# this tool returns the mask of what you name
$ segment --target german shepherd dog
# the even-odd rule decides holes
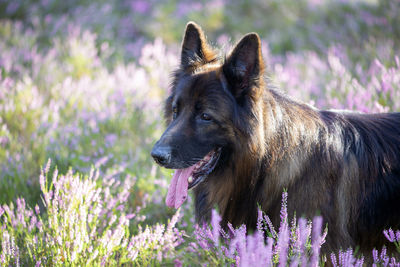
[[[176,170],[169,187],[166,204],[177,209],[185,201],[189,188],[194,190],[196,219],[200,222],[209,220],[212,207],[217,206],[225,223],[230,222],[235,226],[245,224],[252,229],[256,227],[258,205],[271,219],[274,225],[280,225],[281,192],[286,189],[288,193],[288,209],[290,216],[296,215],[311,218],[320,213],[329,229],[326,243],[322,249],[327,252],[359,246],[361,252],[371,253],[371,249],[391,245],[386,243],[383,229],[400,229],[400,113],[366,114],[320,110],[295,100],[272,88],[265,77],[260,38],[255,32],[244,36],[226,58],[219,57],[207,42],[204,33],[197,24],[190,22],[186,27],[182,47],[180,68],[174,73],[171,92],[165,103],[165,115],[168,126],[150,154],[159,165]]]

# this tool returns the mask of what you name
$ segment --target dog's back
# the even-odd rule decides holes
[[[263,190],[254,198],[261,200],[261,205],[266,213],[270,214],[275,224],[279,224],[279,195],[285,187],[288,191],[288,208],[292,215],[312,217],[319,213],[328,225],[327,244],[322,249],[327,252],[358,246],[362,252],[370,254],[373,247],[380,248],[384,245],[394,247],[384,237],[383,230],[389,228],[400,229],[400,113],[365,114],[346,112],[319,111],[292,100],[285,96],[272,90],[266,90],[270,95],[265,102],[266,109],[280,115],[280,119],[269,120],[265,128],[267,142],[266,147],[267,152],[261,173],[265,173],[265,178],[261,177]],[[273,133],[269,132],[271,128],[276,130]]]

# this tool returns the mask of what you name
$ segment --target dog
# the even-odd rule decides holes
[[[323,251],[330,252],[357,246],[361,252],[371,254],[371,249],[389,245],[382,232],[390,227],[400,229],[400,113],[367,114],[321,110],[295,100],[273,88],[265,77],[265,68],[261,50],[261,42],[257,33],[249,33],[242,38],[227,57],[220,57],[208,43],[202,29],[191,21],[186,27],[182,45],[180,66],[173,74],[171,93],[165,103],[165,116],[168,127],[152,149],[151,155],[159,165],[176,170],[171,182],[166,200],[168,206],[178,208],[186,200],[189,188],[194,190],[196,220],[200,222],[209,220],[212,207],[217,206],[225,224],[229,222],[234,226],[245,224],[250,228],[256,228],[258,206],[269,216],[275,225],[279,225],[281,196],[284,189],[288,192],[288,214],[311,218],[317,214],[321,215],[328,226],[328,233]]]

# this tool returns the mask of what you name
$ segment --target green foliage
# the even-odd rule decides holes
[[[227,49],[246,32],[257,31],[263,39],[263,51],[270,77],[290,95],[321,108],[355,109],[367,112],[400,111],[400,86],[400,4],[396,1],[385,0],[377,1],[286,0],[256,1],[154,1],[74,1],[0,1],[0,205],[10,207],[0,218],[0,239],[2,248],[19,248],[19,258],[7,255],[4,261],[8,264],[32,265],[41,260],[41,265],[100,265],[103,256],[108,265],[132,264],[144,265],[174,264],[174,256],[186,265],[200,265],[206,263],[217,265],[230,265],[232,259],[222,258],[215,251],[198,248],[191,250],[189,244],[193,243],[194,217],[190,201],[183,207],[179,228],[185,229],[184,242],[175,247],[169,243],[171,252],[164,251],[153,236],[165,236],[173,211],[165,207],[164,200],[171,171],[156,167],[149,155],[152,146],[163,131],[162,103],[169,91],[170,75],[179,63],[179,49],[184,27],[190,19],[202,25],[213,45]],[[70,181],[90,184],[90,190],[111,190],[116,195],[131,181],[124,209],[118,211],[115,206],[109,211],[119,219],[132,212],[136,217],[128,222],[124,220],[120,228],[107,217],[93,217],[88,225],[83,226],[81,214],[90,214],[101,203],[92,201],[89,207],[84,197],[75,196],[66,183],[63,199],[71,202],[67,210],[58,209],[50,202],[41,202],[53,183],[53,176],[48,177],[46,186],[41,188],[39,183],[40,169],[50,157],[53,162],[50,172],[57,166],[60,177],[69,177]],[[137,238],[144,240],[135,257],[129,254],[127,243],[115,243],[109,251],[100,241],[109,229],[119,229],[123,240]],[[84,236],[90,236],[90,231],[96,229],[96,235],[77,250],[69,245],[77,236],[68,236],[72,226]],[[89,173],[92,167],[99,171],[99,179],[95,181],[70,172],[71,168],[81,173]],[[28,228],[34,215],[42,227]],[[23,220],[16,220],[18,208],[15,203],[26,215]],[[113,180],[113,186],[106,183]],[[31,208],[37,206],[40,212]]]

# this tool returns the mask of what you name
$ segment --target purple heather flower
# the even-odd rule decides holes
[[[377,263],[379,261],[378,250],[375,249],[375,247],[372,251],[373,259],[374,263]]]
[[[221,218],[217,211],[213,209],[212,212],[211,224],[212,228],[212,239],[214,243],[215,246],[218,246],[221,227],[220,226]]]
[[[51,164],[51,159],[49,158],[48,160],[45,168],[44,171],[45,174],[48,174]]]
[[[311,265],[313,266],[317,266],[318,264],[320,248],[323,240],[320,234],[321,234],[322,224],[322,217],[318,216],[313,219],[312,239],[312,249],[313,251],[311,259]]]
[[[386,247],[383,247],[381,252],[380,259],[384,265],[385,266],[387,266],[389,264],[389,260],[390,260],[386,253]]]
[[[143,14],[144,14],[149,10],[150,6],[150,5],[147,1],[141,0],[133,0],[131,3],[131,7],[133,11]]]
[[[183,266],[181,261],[179,259],[175,259],[174,262],[174,266],[177,267],[182,267]]]
[[[30,223],[28,227],[28,231],[31,232],[36,226],[37,220],[36,216],[32,216],[31,219]]]
[[[258,210],[258,214],[257,225],[257,229],[258,231],[263,232],[262,219],[263,221],[263,213],[261,209],[259,207]]]
[[[278,235],[277,248],[278,252],[279,250],[279,266],[286,266],[288,251],[290,239],[289,233],[289,229],[286,223],[286,226],[285,223],[286,222],[280,222],[284,225],[280,230]]]
[[[13,2],[15,1],[11,2],[7,5],[6,12],[8,15],[12,15],[13,14],[17,11],[20,6],[20,3],[18,2]]]
[[[264,215],[264,219],[268,227],[271,234],[274,238],[278,238],[276,237],[278,236],[274,227],[270,219],[267,215]]]
[[[383,232],[385,236],[389,241],[393,243],[394,242],[396,241],[396,238],[394,233],[392,229],[391,228],[388,230],[384,230]]]
[[[282,195],[282,201],[280,214],[281,222],[281,226],[287,226],[288,215],[287,210],[287,200],[288,194],[287,192],[283,192]]]
[[[46,179],[42,171],[39,177],[39,180],[40,186],[43,192],[45,189],[45,181]]]
[[[336,255],[333,253],[331,253],[330,258],[331,256],[331,260],[333,267],[335,267],[339,266],[337,263]]]
[[[266,252],[264,256],[265,258],[265,262],[267,266],[272,266],[273,255],[273,251],[274,239],[270,237],[267,238]]]
[[[229,230],[229,234],[232,235],[234,235],[235,231],[235,230],[230,222],[228,222],[227,226]]]
[[[127,214],[125,217],[129,220],[133,219],[136,215],[135,213],[129,213],[131,214]]]

